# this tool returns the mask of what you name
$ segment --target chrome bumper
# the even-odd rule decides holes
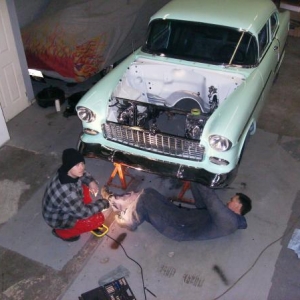
[[[217,174],[211,173],[205,170],[171,163],[170,162],[153,160],[144,157],[133,155],[129,153],[125,153],[111,149],[107,149],[100,144],[95,144],[85,143],[80,140],[78,144],[78,149],[83,156],[90,158],[96,158],[101,159],[115,163],[121,163],[128,167],[141,170],[150,173],[158,174],[162,176],[170,177],[174,177],[182,180],[198,182],[206,186],[213,188],[222,188],[227,186],[235,179],[237,172],[237,168],[226,174]]]

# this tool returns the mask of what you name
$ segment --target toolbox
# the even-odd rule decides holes
[[[115,300],[113,299],[120,300],[136,300],[135,296],[133,295],[132,291],[127,282],[124,276],[123,278],[118,279],[99,287],[84,293],[80,296],[79,295],[79,300]]]

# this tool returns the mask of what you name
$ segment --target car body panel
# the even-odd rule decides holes
[[[173,0],[151,18],[147,42],[98,82],[81,100],[77,106],[78,115],[82,120],[84,134],[81,136],[79,148],[84,155],[105,159],[149,172],[173,176],[183,179],[197,181],[212,187],[222,187],[227,185],[234,179],[249,132],[253,133],[258,118],[283,58],[287,36],[289,19],[289,13],[279,13],[272,1],[266,0],[261,1],[229,0],[222,1],[188,0],[182,7],[182,1]],[[189,53],[179,49],[185,41],[185,37],[177,44],[175,37],[183,34],[182,27],[209,37],[208,43],[217,37],[221,43],[227,44],[230,37],[230,55],[225,57],[221,50],[212,55],[209,49],[205,58],[201,57],[202,52]],[[212,136],[215,136],[222,148],[211,147]],[[171,45],[174,40],[173,48],[160,48],[160,43]],[[225,34],[220,39],[219,32]],[[252,59],[246,60],[251,53]]]
[[[264,24],[266,20],[276,9],[276,8],[272,1],[266,0],[255,0],[251,1],[245,0],[214,0],[208,1],[188,0],[184,2],[181,0],[173,0],[167,4],[155,14],[151,17],[150,21],[157,19],[163,19],[186,20],[198,22],[209,23],[236,28],[240,28],[247,31],[258,32]]]

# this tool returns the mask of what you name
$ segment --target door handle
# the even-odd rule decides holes
[[[273,50],[275,51],[278,50],[279,47],[278,46],[274,46]]]

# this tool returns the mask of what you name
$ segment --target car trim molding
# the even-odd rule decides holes
[[[154,160],[149,158],[119,151],[114,150],[103,146],[100,144],[86,143],[80,140],[78,144],[78,149],[81,154],[88,158],[96,158],[112,162],[113,163],[119,163],[131,168],[167,177],[174,177],[180,179],[180,180],[195,181],[212,188],[222,188],[227,186],[235,179],[237,172],[237,167],[228,173],[224,174],[215,174],[207,171],[201,168],[196,168],[188,166],[175,164],[170,162]]]

